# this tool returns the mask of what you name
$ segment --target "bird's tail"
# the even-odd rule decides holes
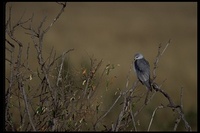
[[[150,90],[148,90],[146,96],[145,101],[145,105],[147,105],[148,99],[149,94]]]
[[[144,83],[148,90],[150,90],[152,93],[152,89],[150,80],[149,80],[145,82]]]

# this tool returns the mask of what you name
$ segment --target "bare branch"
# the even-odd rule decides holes
[[[56,58],[55,61],[62,57],[64,55],[74,50],[74,48],[70,49],[68,51],[64,52],[65,53],[61,55]]]
[[[91,67],[92,69],[90,71],[90,77],[92,80],[94,76],[97,71],[101,65],[103,60],[101,59],[97,65],[95,66],[93,67],[95,68]],[[90,91],[88,95],[87,99],[91,99],[89,98],[91,97],[95,94],[96,88],[95,90],[91,89],[90,90]],[[93,94],[92,92],[93,90]],[[92,93],[92,94],[91,95],[91,93]]]
[[[191,128],[189,124],[186,120],[181,106],[180,105],[176,105],[168,94],[161,89],[157,86],[157,88],[154,88],[154,89],[162,94],[166,97],[169,102],[168,108],[169,107],[173,109],[173,110],[177,110],[176,111],[181,117],[185,124],[186,129],[189,131],[191,131]]]
[[[178,116],[175,122],[174,129],[174,131],[176,131],[179,124],[181,120],[181,116]]]
[[[62,13],[63,13],[66,6],[66,2],[64,3],[58,3],[63,6],[62,7],[60,11],[51,24],[44,30],[44,34],[48,31],[59,18]]]
[[[12,6],[10,6],[9,9],[9,14],[8,19],[6,23],[6,29],[7,33],[9,31],[11,31],[11,14]],[[12,34],[12,33],[11,32],[11,34]]]
[[[129,82],[130,74],[130,73],[132,69],[132,63],[131,63],[129,71],[127,76],[126,83],[126,89],[128,89]]]
[[[161,51],[162,46],[163,45],[159,44],[158,51],[156,58],[154,62],[153,74],[153,78],[152,83],[155,79],[156,77],[156,70],[158,67],[158,63],[160,58],[166,50],[169,45],[171,41],[172,40],[169,40],[164,49]]]
[[[21,22],[25,13],[25,11],[24,11],[21,16],[17,23],[12,27],[12,31],[14,31],[14,29],[21,25],[22,24],[23,24],[29,21],[29,19],[23,22]]]
[[[7,38],[5,39],[6,45],[6,49],[10,56],[10,57],[4,59],[10,63],[10,78],[6,77],[6,82],[8,82],[8,88],[6,88],[5,98],[6,118],[6,129],[10,130],[11,127],[13,132],[15,130],[21,131],[19,130],[26,130],[24,131],[31,130],[36,131],[36,129],[40,130],[44,126],[48,126],[48,119],[52,118],[58,119],[57,114],[60,110],[60,104],[62,104],[57,97],[58,94],[54,90],[52,80],[50,73],[51,72],[50,68],[59,57],[56,60],[56,54],[52,55],[53,48],[48,58],[44,58],[42,54],[43,50],[42,48],[44,33],[46,33],[59,18],[63,11],[66,4],[59,3],[63,8],[58,14],[58,15],[50,25],[44,32],[42,28],[45,22],[45,18],[40,24],[38,30],[38,34],[33,28],[33,18],[34,14],[27,20],[23,20],[25,12],[21,15],[19,19],[16,23],[12,25],[11,17],[12,13],[11,11],[12,7],[9,7],[9,14],[8,19],[5,26],[6,30]],[[47,113],[45,111],[45,117],[41,114],[37,115],[37,109],[35,112],[35,107],[35,102],[30,101],[29,94],[31,94],[34,87],[30,87],[30,84],[28,84],[28,91],[25,91],[25,86],[32,78],[31,74],[35,72],[29,68],[29,63],[28,63],[30,51],[30,45],[29,42],[25,54],[25,59],[23,58],[24,54],[24,45],[22,41],[17,38],[14,34],[18,27],[25,30],[26,34],[30,34],[32,40],[37,52],[38,64],[41,70],[41,71],[36,72],[38,78],[42,82],[36,87],[36,91],[41,90],[41,93],[39,92],[34,93],[31,100],[38,101],[39,99],[39,106],[43,108],[45,106],[49,106]],[[15,107],[19,113],[19,118],[20,116],[19,123],[19,127],[14,127],[12,112],[10,110],[11,107]],[[16,54],[17,58],[14,58],[14,51],[17,44],[19,48]],[[35,113],[33,117],[31,114],[30,105]],[[71,49],[61,55],[63,56],[74,49]],[[12,101],[16,99],[17,103],[15,102],[13,103],[18,105],[13,105]],[[18,83],[18,87],[16,91],[16,88],[15,83]],[[29,27],[24,26],[28,23],[30,23]],[[26,123],[26,117],[28,117],[28,123]],[[13,96],[17,97],[12,99],[12,95]],[[48,61],[49,64],[44,64]],[[46,130],[51,129],[47,127]],[[46,90],[47,87],[50,90]],[[24,105],[22,101],[22,100],[24,100]],[[53,114],[55,110],[55,115]]]
[[[26,54],[27,66],[28,68],[29,63],[28,65],[29,54],[30,44],[28,43],[27,51]]]
[[[127,109],[128,105],[129,107],[128,103],[129,103],[127,99],[126,94],[124,96],[124,102],[123,107],[118,117],[115,127],[113,131],[118,131],[119,129],[120,124],[124,114]]]
[[[5,60],[8,61],[11,65],[12,63],[12,61],[6,58]]]
[[[56,85],[58,86],[60,80],[61,81],[62,80],[61,75],[62,70],[65,58],[64,53],[62,55],[62,60],[60,66],[59,73],[58,73]]]
[[[160,55],[162,56],[165,51],[171,42],[171,38],[168,42]]]
[[[183,87],[181,87],[180,98],[180,103],[182,109],[183,107]]]
[[[180,98],[180,110],[176,111],[180,114],[179,115],[175,122],[174,130],[175,132],[182,118],[183,122],[184,121],[186,129],[189,131],[191,131],[191,128],[189,124],[185,119],[183,112],[183,87],[181,87]]]
[[[20,88],[22,92],[25,105],[27,113],[28,113],[29,120],[34,131],[36,131],[35,125],[33,124],[32,117],[29,110],[27,98],[24,88],[24,87],[22,80],[20,84],[19,82],[19,88]]]
[[[15,48],[15,47],[11,42],[6,39],[5,40],[11,47]]]
[[[123,94],[121,93],[117,98],[110,108],[106,111],[106,113],[99,118],[95,123],[93,129],[94,127],[94,131],[96,128],[96,124],[97,126],[98,122],[102,120],[111,110],[118,101],[119,99]]]
[[[41,37],[43,33],[41,33],[42,31],[41,30],[43,25],[46,20],[47,16],[45,16],[40,24],[38,28],[38,33],[40,37],[41,34]]]
[[[163,105],[161,105],[157,107],[156,108],[153,112],[149,125],[147,131],[149,131],[153,121],[155,114],[158,108],[159,109],[163,108]]]
[[[129,106],[130,108],[130,112],[133,125],[133,126],[135,130],[136,132],[137,130],[136,125],[133,113],[132,108],[133,107]]]

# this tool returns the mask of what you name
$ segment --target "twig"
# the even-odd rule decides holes
[[[188,123],[185,119],[182,112],[183,104],[183,87],[181,87],[180,100],[180,111],[177,111],[180,112],[181,110],[181,114],[179,113],[179,115],[176,120],[175,122],[174,129],[175,132],[181,120],[182,117],[183,119],[184,123],[185,121],[185,126],[187,130],[188,128],[190,132],[191,128]]]
[[[175,103],[174,103],[169,95],[161,89],[160,88],[155,82],[153,82],[155,80],[156,76],[156,71],[155,73],[157,66],[158,62],[161,55],[163,55],[163,54],[169,45],[171,41],[169,40],[162,52],[161,51],[161,44],[160,44],[158,49],[158,53],[156,57],[156,59],[154,63],[153,78],[152,83],[152,85],[154,89],[162,94],[168,99],[169,103],[168,107],[172,108],[173,110],[175,109],[176,111],[181,117],[185,124],[186,129],[189,131],[191,131],[191,128],[189,124],[185,119],[183,111],[181,106],[179,105],[175,105]]]
[[[43,25],[46,20],[47,16],[45,16],[38,27],[38,35],[44,34],[45,33],[41,33],[41,30]]]
[[[14,31],[15,27],[16,29],[17,27],[22,25],[28,22],[29,20],[30,22],[30,18],[22,22],[22,20],[26,11],[24,11],[21,16],[17,23],[12,27],[12,31]]]
[[[148,101],[147,100],[147,104],[144,103],[136,112],[135,110],[134,117],[136,117],[144,108],[151,100],[152,98],[153,100],[153,98],[156,93],[154,92],[150,97]]]
[[[63,13],[66,6],[66,2],[64,3],[57,3],[63,6],[62,7],[60,11],[56,17],[55,17],[53,21],[43,32],[46,33],[53,25],[59,18],[62,13]]]
[[[154,62],[153,74],[153,78],[152,82],[155,80],[156,76],[156,70],[158,66],[158,61],[159,63],[160,55],[161,57],[169,45],[171,41],[170,39],[161,53],[161,49],[162,45],[160,44],[159,43],[158,52],[156,58]]]
[[[74,50],[74,48],[70,49],[62,54],[62,55],[59,56],[51,62],[49,66],[51,66],[60,58],[64,55]]]
[[[118,117],[115,127],[113,131],[117,132],[119,129],[120,124],[123,117],[123,115],[129,105],[127,105],[128,103],[127,97],[125,93],[124,98],[124,100],[123,107]]]
[[[52,55],[52,50],[50,55],[47,59],[43,57],[43,51],[42,47],[44,34],[49,31],[49,30],[59,18],[63,12],[66,5],[66,3],[58,3],[63,6],[61,10],[51,24],[43,31],[43,27],[45,22],[45,17],[39,25],[38,30],[33,30],[33,16],[27,20],[23,21],[25,12],[21,15],[16,24],[12,24],[11,19],[11,15],[12,15],[11,11],[12,7],[9,7],[9,15],[5,25],[7,37],[5,40],[6,44],[6,50],[9,51],[10,58],[5,58],[10,64],[10,78],[6,78],[8,83],[8,87],[5,94],[5,111],[6,130],[16,130],[14,126],[13,117],[10,108],[14,106],[18,109],[20,117],[19,121],[20,126],[17,130],[30,130],[30,127],[34,132],[37,129],[41,129],[41,126],[47,126],[47,122],[48,117],[38,116],[35,110],[34,116],[31,115],[31,107],[34,111],[33,107],[36,105],[32,105],[27,92],[26,94],[25,87],[26,83],[30,78],[27,70],[33,72],[29,67],[29,62],[28,64],[30,48],[29,43],[28,43],[24,59],[22,54],[24,45],[22,41],[14,35],[15,31],[19,28],[23,29],[31,35],[31,38],[34,44],[36,49],[39,67],[41,68],[40,74],[38,72],[38,78],[41,79],[41,83],[36,89],[37,89],[42,91],[48,87],[49,91],[42,93],[36,92],[32,98],[33,99],[37,98],[41,102],[37,105],[41,107],[48,106],[49,111],[44,114],[52,114],[49,118],[53,116],[55,119],[57,116],[57,111],[60,105],[59,101],[55,98],[57,94],[53,95],[54,91],[52,86],[52,82],[50,79],[50,74],[51,70],[50,69],[51,65],[53,65],[56,60],[55,55]],[[17,104],[18,104],[16,107],[16,101],[13,105],[12,100],[12,95],[16,96]],[[15,62],[14,51],[16,46],[18,46],[17,53],[17,57]],[[13,88],[16,82],[17,81],[19,91]],[[30,88],[28,83],[28,93],[34,89],[29,90]],[[28,124],[25,124],[26,120],[26,117],[28,117]],[[28,28],[25,25],[26,23],[30,23]],[[38,120],[34,125],[34,120],[38,118]],[[36,93],[40,93],[38,97],[36,95],[35,97]],[[20,101],[23,99],[24,100],[24,104]],[[46,61],[49,61],[47,66]],[[52,112],[55,111],[55,116]],[[67,53],[66,51],[62,56]],[[52,101],[49,101],[50,97]],[[63,69],[61,67],[60,71]],[[40,75],[44,77],[41,78]],[[24,70],[25,67],[25,72]],[[24,108],[25,105],[25,110]]]
[[[163,50],[161,54],[161,57],[171,42],[171,39],[170,39]]]
[[[180,98],[180,103],[182,109],[183,107],[183,87],[181,87]]]
[[[174,127],[174,131],[176,131],[179,124],[181,120],[181,116],[179,115],[176,120],[175,123]]]
[[[62,55],[62,61],[61,62],[59,71],[56,84],[58,87],[59,81],[61,81],[62,80],[61,75],[62,70],[65,58],[64,52]]]
[[[20,84],[19,82],[19,88],[20,88],[22,92],[25,105],[27,113],[28,113],[29,120],[34,131],[36,131],[35,125],[33,123],[31,115],[29,109],[27,101],[27,97],[25,92],[23,83],[22,80]]]
[[[191,128],[189,124],[185,118],[182,108],[180,105],[176,105],[168,94],[158,87],[159,88],[155,88],[155,90],[156,90],[162,94],[168,99],[169,103],[168,107],[173,108],[171,109],[176,110],[176,112],[180,115],[182,120],[183,120],[185,124],[185,128],[189,131],[191,131]]]
[[[5,121],[12,127],[12,131],[14,131],[14,126],[12,121],[11,123],[11,113],[10,115],[9,110],[10,98],[12,95],[11,90],[12,92],[12,87],[13,87],[15,79],[13,78],[15,78],[14,67],[14,45],[8,41],[12,47],[11,46],[10,55],[10,63],[11,61],[10,66],[10,74],[9,79],[10,77],[9,84],[9,85],[5,94]],[[11,23],[10,20],[9,23]]]
[[[95,123],[94,125],[94,129],[96,129],[96,127],[97,123],[103,119],[111,110],[118,101],[119,99],[123,94],[121,92],[120,94],[112,105],[106,112],[106,113],[99,118]]]
[[[161,105],[157,107],[153,112],[149,125],[147,131],[149,131],[153,121],[155,114],[158,108],[159,109],[163,108],[163,105]]]
[[[130,66],[129,73],[128,71],[126,82],[126,86],[125,86],[127,90],[129,83],[130,73],[132,69],[132,63]]]
[[[27,63],[26,62],[27,69],[29,67],[29,63],[28,62],[29,58],[29,54],[30,44],[28,42],[28,45],[26,53],[26,57]]]
[[[11,47],[15,48],[15,47],[11,42],[6,39],[5,40]]]
[[[11,30],[11,23],[12,25],[11,20],[11,14],[12,6],[10,6],[9,9],[9,14],[8,19],[6,23],[6,32],[10,32]],[[10,34],[12,34],[11,32]]]
[[[101,65],[103,61],[102,58],[96,66],[95,66],[93,70],[90,70],[90,78],[92,79],[97,71]],[[93,96],[95,93],[97,89],[93,89],[95,90],[92,89],[91,88],[88,96],[87,99],[90,99],[92,96],[93,98]],[[98,82],[95,88],[99,87],[98,86],[98,83],[100,82]],[[94,92],[91,94],[92,90]]]
[[[133,114],[132,108],[133,107],[129,106],[130,108],[130,112],[133,125],[133,126],[135,130],[136,132],[137,130],[135,120]]]

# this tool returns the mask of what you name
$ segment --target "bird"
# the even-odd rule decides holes
[[[149,63],[144,57],[141,53],[136,53],[134,57],[134,70],[136,73],[137,77],[142,84],[145,85],[148,90],[149,93],[149,90],[152,91],[151,83],[150,74],[150,67]]]

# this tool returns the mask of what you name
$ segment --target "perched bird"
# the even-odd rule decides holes
[[[150,66],[148,61],[146,60],[145,59],[143,55],[139,53],[137,53],[136,55],[135,53],[134,60],[135,60],[134,63],[134,69],[139,80],[142,84],[146,86],[148,90],[152,91],[151,83],[150,78]]]

